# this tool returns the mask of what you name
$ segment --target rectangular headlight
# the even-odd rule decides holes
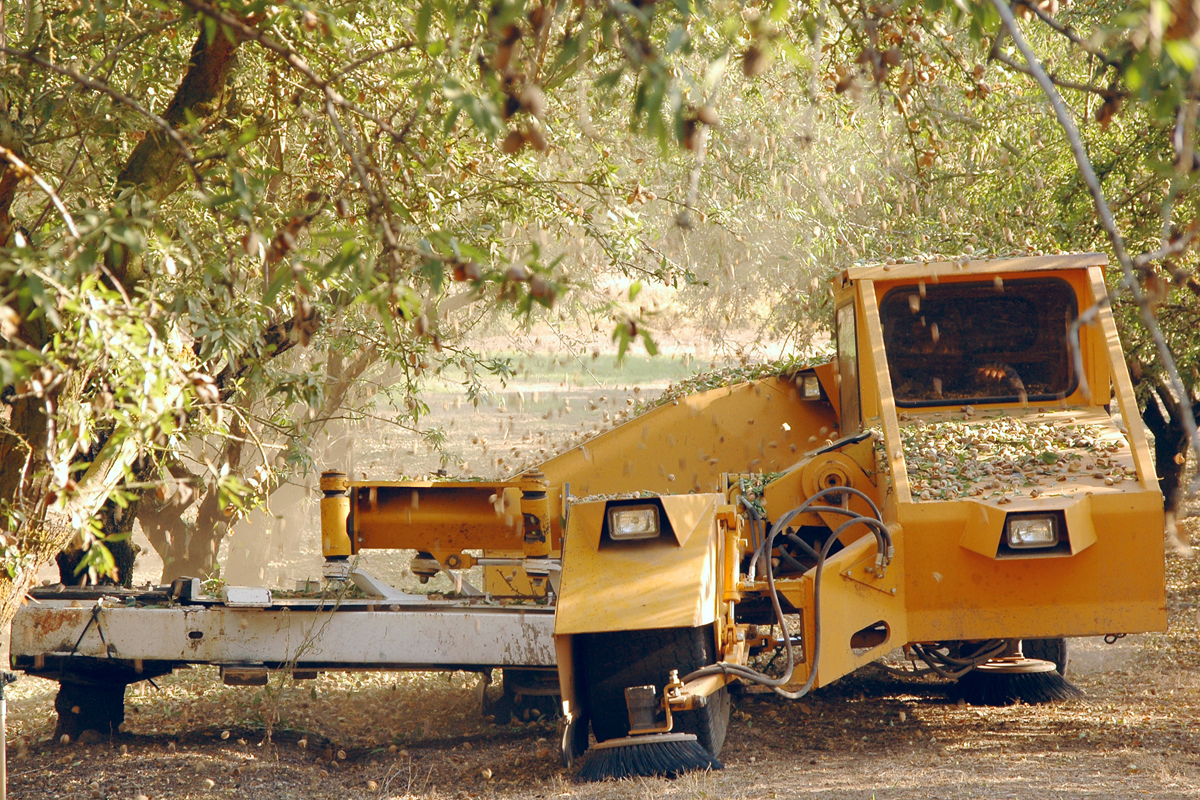
[[[659,511],[656,505],[610,507],[608,511],[608,530],[610,538],[616,541],[647,539],[656,538],[660,535]]]
[[[1053,547],[1058,544],[1059,536],[1056,518],[1052,516],[1028,516],[1011,518],[1007,521],[1007,541],[1010,548],[1017,549],[1025,549]]]

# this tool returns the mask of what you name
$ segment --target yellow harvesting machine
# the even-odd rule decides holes
[[[842,272],[834,290],[834,361],[811,368],[673,399],[505,483],[362,484],[327,474],[323,517],[326,558],[337,561],[370,547],[416,549],[430,570],[485,565],[487,597],[533,598],[555,606],[554,641],[564,717],[564,753],[569,760],[587,748],[589,726],[597,744],[637,734],[691,733],[714,758],[720,751],[729,712],[728,684],[738,682],[792,696],[823,686],[901,647],[912,662],[949,678],[978,677],[984,686],[1006,686],[1002,698],[1036,700],[1060,696],[1052,683],[1015,681],[1064,666],[1066,637],[1153,630],[1165,627],[1162,498],[1106,295],[1103,256],[1087,254],[858,267]],[[766,675],[755,665],[780,648],[786,667]]]
[[[14,623],[13,664],[63,681],[128,682],[192,662],[220,663],[228,681],[261,682],[269,670],[290,669],[298,678],[324,669],[504,669],[511,696],[554,694],[561,698],[563,755],[568,764],[590,747],[602,752],[692,743],[716,764],[728,721],[730,684],[796,698],[900,649],[912,667],[957,680],[974,703],[1066,697],[1073,689],[1061,679],[1067,637],[1161,630],[1166,625],[1162,499],[1107,298],[1103,255],[1081,255],[895,264],[847,269],[835,281],[832,362],[669,400],[508,481],[359,482],[333,472],[322,476],[321,524],[327,578],[357,582],[367,599],[326,606],[227,589],[223,597],[205,598],[196,585],[171,587],[166,600],[74,603],[46,598]],[[417,550],[416,574],[450,573],[459,591],[434,598],[397,592],[358,570],[353,556],[367,549]],[[650,772],[677,772],[685,762],[668,759]],[[463,576],[482,566],[483,584],[475,588]],[[308,629],[323,637],[291,653]],[[144,632],[157,624],[162,630],[151,647]],[[340,615],[329,625],[313,623],[325,612]]]

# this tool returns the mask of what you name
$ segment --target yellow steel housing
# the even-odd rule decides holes
[[[565,540],[562,581],[555,622],[555,636],[593,632],[702,626],[717,623],[723,593],[721,564],[724,537],[718,523],[718,511],[726,499],[720,493],[658,497],[670,528],[656,539],[626,542],[606,541],[604,535],[606,502],[599,501],[574,504],[571,509],[568,534]]]
[[[468,549],[536,558],[561,555],[563,569],[556,613],[560,676],[568,711],[575,694],[571,636],[584,633],[713,625],[718,651],[735,662],[747,659],[749,630],[738,622],[738,604],[768,595],[761,573],[753,583],[742,573],[750,545],[745,511],[731,505],[746,473],[783,473],[768,483],[761,501],[773,521],[824,487],[849,486],[876,500],[895,546],[891,562],[882,570],[875,537],[862,525],[848,529],[820,576],[822,649],[815,685],[824,685],[907,642],[1088,635],[1161,629],[1165,624],[1161,495],[1104,289],[1104,256],[1088,254],[989,261],[904,264],[849,269],[840,277],[834,308],[854,304],[854,374],[838,375],[835,363],[816,368],[797,380],[772,378],[708,391],[670,401],[540,465],[541,474],[499,483],[348,484],[343,497],[332,483],[321,506],[327,555],[343,555],[374,547],[418,549],[433,553],[442,563]],[[912,490],[901,434],[903,426],[966,418],[957,404],[898,409],[880,319],[881,300],[893,289],[941,283],[1018,280],[1051,276],[1071,288],[1080,315],[1095,321],[1078,329],[1083,379],[1061,400],[1049,403],[988,403],[981,413],[1089,425],[1111,441],[1114,458],[1137,476],[1114,486],[1083,474],[1011,501],[979,495],[923,502]],[[655,493],[671,532],[651,541],[609,542],[604,535],[606,501],[587,498],[590,494]],[[1000,552],[1007,515],[1024,512],[1061,514],[1067,541],[1053,552]],[[816,629],[815,569],[777,579],[777,590],[802,621],[802,659],[793,678],[799,685],[811,670]],[[793,525],[835,528],[846,518],[823,511],[798,517]],[[860,418],[838,420],[843,394],[858,390]],[[488,589],[499,596],[518,582],[488,577]],[[1118,430],[1107,409],[1114,400],[1128,431]],[[849,497],[848,508],[866,515],[868,504]],[[864,439],[838,437],[865,429],[875,431]]]
[[[413,549],[430,553],[444,564],[454,557],[461,563],[464,551],[485,549],[512,551],[522,556],[545,557],[558,548],[558,541],[552,537],[557,527],[543,476],[533,473],[515,481],[501,482],[412,481],[402,482],[352,482],[339,473],[328,473],[323,478],[322,525],[325,556],[352,555],[366,549]]]
[[[345,474],[338,472],[325,472],[320,479],[320,485],[323,495],[320,505],[323,555],[327,558],[334,557],[345,557],[352,554],[352,547],[347,524],[350,511],[350,501],[348,493],[349,482]]]
[[[793,464],[800,454],[814,446],[809,437],[836,438],[837,418],[833,406],[823,397],[804,399],[793,381],[775,378],[720,388],[673,400],[539,465],[553,494],[568,484],[573,496],[643,491],[667,494],[713,492],[721,490],[721,474],[735,472],[781,472]]]
[[[908,611],[908,636],[911,641],[1084,635],[1162,629],[1166,622],[1161,495],[1113,320],[1105,300],[1102,255],[1088,254],[960,264],[919,264],[850,269],[845,273],[839,298],[852,297],[860,310],[858,329],[863,425],[882,429],[891,479],[883,511],[889,522],[898,524],[897,549],[904,551],[903,583],[899,590]],[[1026,497],[1003,505],[997,500],[979,498],[918,502],[913,499],[899,436],[901,425],[888,370],[879,315],[880,299],[893,287],[930,282],[957,282],[999,276],[1005,281],[1051,273],[1074,289],[1081,316],[1093,311],[1097,324],[1080,326],[1080,350],[1090,396],[1081,384],[1059,403],[1025,407],[1018,403],[998,406],[1011,416],[1032,419],[1063,417],[1102,428],[1121,444],[1118,456],[1136,469],[1137,481],[1112,486],[1083,475],[1038,497]],[[1063,511],[1070,536],[1071,553],[1060,557],[996,558],[1005,516],[1017,511]],[[961,409],[949,401],[945,406],[908,411],[909,417],[946,420]],[[1115,399],[1128,432],[1118,432],[1105,407]]]

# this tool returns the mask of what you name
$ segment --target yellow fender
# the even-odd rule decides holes
[[[723,540],[717,525],[717,508],[726,502],[722,494],[699,494],[649,498],[642,502],[659,505],[665,530],[655,539],[615,543],[604,534],[606,508],[612,501],[577,503],[571,507],[563,550],[562,577],[555,622],[555,635],[711,625],[717,620],[722,591],[721,549]]]

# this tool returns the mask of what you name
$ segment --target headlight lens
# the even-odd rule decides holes
[[[1009,547],[1016,549],[1024,549],[1052,547],[1058,544],[1059,538],[1055,516],[1039,516],[1029,517],[1009,518],[1007,525],[1007,539]]]
[[[643,506],[623,506],[608,509],[608,526],[609,536],[616,541],[634,540],[656,538],[660,535],[659,512],[658,507],[653,504]]]

